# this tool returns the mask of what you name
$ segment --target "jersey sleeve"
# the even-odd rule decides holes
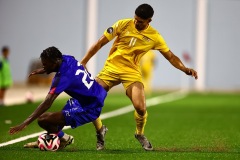
[[[104,35],[106,36],[109,41],[110,41],[116,37],[120,32],[123,25],[123,24],[122,20],[120,20],[118,21],[110,27],[108,28],[104,31]]]
[[[153,49],[158,50],[160,50],[162,52],[168,52],[170,50],[165,41],[163,37],[158,33],[157,35],[157,39],[156,37],[157,40],[156,44]]]
[[[58,76],[54,78],[52,85],[50,89],[49,94],[59,94],[63,92],[70,84],[70,82],[69,78],[68,78],[65,76],[58,77]]]

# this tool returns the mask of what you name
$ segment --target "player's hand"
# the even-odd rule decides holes
[[[9,134],[11,134],[12,135],[17,133],[21,131],[25,128],[26,128],[27,125],[24,123],[21,124],[13,127],[10,127]]]
[[[37,69],[33,71],[29,74],[29,77],[33,75],[40,74],[42,74],[46,72],[44,68],[39,68],[41,69]]]
[[[198,77],[197,73],[194,69],[188,68],[186,68],[185,72],[186,74],[191,76],[195,78],[196,79],[198,79]]]

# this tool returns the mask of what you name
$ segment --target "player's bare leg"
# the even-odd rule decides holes
[[[61,130],[65,124],[65,119],[61,111],[57,112],[53,112],[53,113],[48,112],[43,114],[39,117],[38,122],[39,126],[41,127],[50,133],[58,133],[58,135],[60,139],[60,144],[59,149],[62,149],[66,147],[66,146],[71,144],[74,143],[74,139],[73,136],[69,135],[68,135]]]
[[[153,148],[151,144],[144,135],[144,129],[147,119],[148,113],[147,115],[146,106],[145,97],[143,85],[141,82],[135,82],[129,86],[126,92],[127,95],[131,100],[135,109],[134,116],[136,123],[136,128],[135,137],[140,143],[145,150],[153,150]]]
[[[65,124],[64,115],[63,117],[61,110],[60,112],[56,112],[50,113],[52,112],[47,112],[43,114],[38,118],[38,122],[39,126],[45,130],[49,133],[57,133],[60,139],[60,144],[59,149],[63,149],[64,148],[68,145],[72,144],[74,141],[74,140],[73,136],[69,135],[68,135],[61,130]],[[24,145],[25,148],[38,148],[38,145],[36,141],[35,142],[31,142]]]
[[[0,89],[0,107],[3,106],[4,106],[4,98],[6,90],[7,89],[2,89],[4,88]]]

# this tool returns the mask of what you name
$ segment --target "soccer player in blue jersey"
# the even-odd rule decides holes
[[[49,47],[42,52],[40,56],[43,66],[43,68],[38,69],[32,72],[30,75],[56,72],[54,79],[53,79],[51,87],[45,99],[27,119],[22,123],[14,127],[11,127],[9,131],[10,134],[15,134],[27,127],[30,123],[37,119],[38,119],[38,125],[49,133],[56,133],[60,138],[60,149],[65,147],[73,142],[74,138],[70,135],[68,135],[61,130],[65,126],[70,126],[74,128],[96,120],[100,115],[104,102],[107,93],[103,87],[98,84],[87,70],[72,56],[68,55],[64,55],[55,47]],[[51,106],[54,101],[63,91],[72,97],[67,102],[62,110],[57,112],[46,112]],[[97,141],[100,146],[104,146],[104,137],[106,133],[107,129],[102,123],[100,128],[96,128],[97,134]],[[37,142],[32,142],[25,145],[25,147],[30,148],[37,148]]]

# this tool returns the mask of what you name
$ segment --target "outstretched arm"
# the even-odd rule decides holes
[[[10,128],[9,133],[9,134],[13,134],[17,133],[21,131],[25,128],[32,122],[40,116],[46,111],[50,108],[53,102],[57,97],[59,95],[55,94],[48,94],[44,101],[40,104],[32,114],[22,123],[16,126]]]
[[[33,71],[29,74],[29,77],[33,75],[46,73],[45,69],[44,68],[40,68],[38,69],[37,69]]]
[[[162,52],[160,51],[161,54],[176,68],[186,73],[186,74],[191,76],[195,78],[195,79],[199,79],[198,78],[197,72],[193,69],[185,67],[181,60],[169,50],[168,52]]]
[[[87,61],[88,62],[91,58],[92,57],[99,51],[97,50],[99,50],[106,44],[109,42],[109,41],[106,36],[103,35],[95,44],[91,46],[91,47],[88,51],[83,58],[80,63],[86,68]]]

